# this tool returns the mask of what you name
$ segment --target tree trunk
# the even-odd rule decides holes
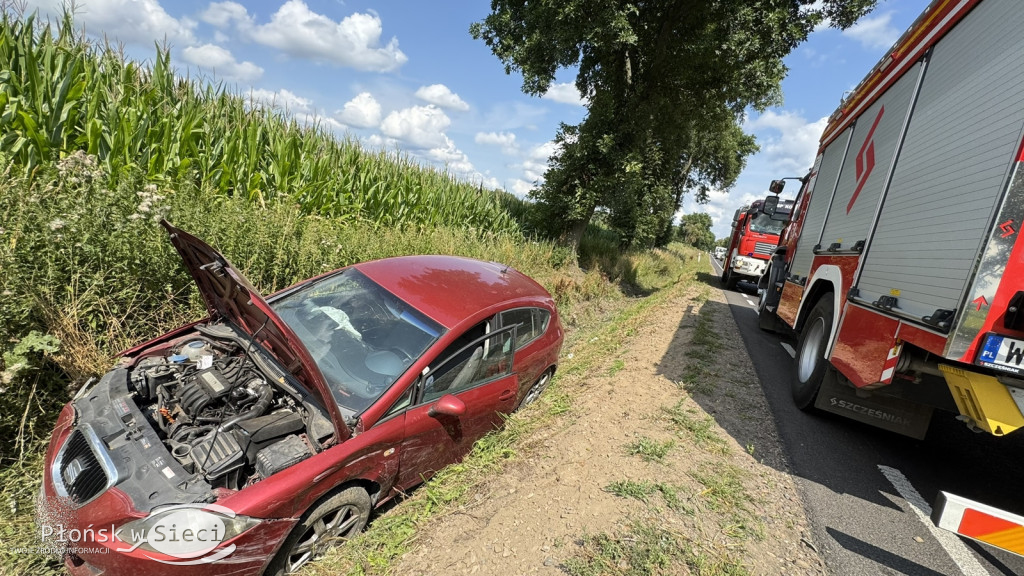
[[[596,205],[591,205],[587,211],[585,217],[575,222],[571,223],[566,231],[563,235],[562,240],[565,244],[571,247],[578,260],[581,241],[586,229],[596,210]]]
[[[673,234],[672,235],[673,222],[675,214],[680,209],[682,197],[685,192],[685,184],[692,166],[693,160],[691,156],[687,160],[682,172],[683,172],[682,184],[677,187],[675,197],[673,213],[669,218],[664,233],[664,237],[671,241]]]

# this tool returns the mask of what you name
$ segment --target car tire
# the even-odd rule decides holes
[[[542,375],[530,388],[526,395],[525,395],[517,408],[518,410],[536,401],[548,386],[554,373],[554,369],[549,369],[542,374]]]
[[[353,486],[336,493],[307,511],[293,529],[265,572],[265,576],[281,576],[293,573],[318,555],[322,553],[338,539],[347,539],[361,532],[368,520],[372,504],[369,494],[361,487]]]
[[[834,305],[832,293],[827,293],[822,296],[811,310],[800,334],[796,362],[796,376],[793,380],[791,390],[794,403],[801,411],[812,411],[819,391],[826,378],[835,378],[835,369],[825,357],[825,353],[832,330]]]

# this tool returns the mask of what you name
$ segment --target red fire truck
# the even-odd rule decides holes
[[[1024,240],[1020,240],[1024,208],[1024,12],[1018,0],[935,0],[830,117],[812,169],[802,182],[790,222],[759,286],[762,290],[758,309],[762,328],[789,327],[799,334],[796,377],[792,384],[792,397],[799,408],[829,411],[914,437],[924,437],[933,409],[951,411],[971,429],[1002,437],[1024,425]],[[767,197],[761,210],[771,215],[778,198]],[[783,182],[775,181],[770,190],[780,192]]]
[[[737,210],[733,217],[730,243],[722,266],[723,270],[721,280],[727,289],[734,289],[739,280],[757,282],[765,270],[766,265],[779,243],[779,235],[787,221],[792,202],[784,201],[778,204],[773,214],[767,214],[762,209],[762,200],[755,201]]]

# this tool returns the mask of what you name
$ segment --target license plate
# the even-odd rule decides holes
[[[1018,374],[1024,373],[1024,340],[1018,340],[995,334],[988,334],[978,359],[978,364],[1007,372]]]

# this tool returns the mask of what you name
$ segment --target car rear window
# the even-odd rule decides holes
[[[516,350],[520,349],[531,342],[544,333],[550,320],[550,312],[540,308],[520,308],[501,312],[501,326],[517,325],[515,344]]]

